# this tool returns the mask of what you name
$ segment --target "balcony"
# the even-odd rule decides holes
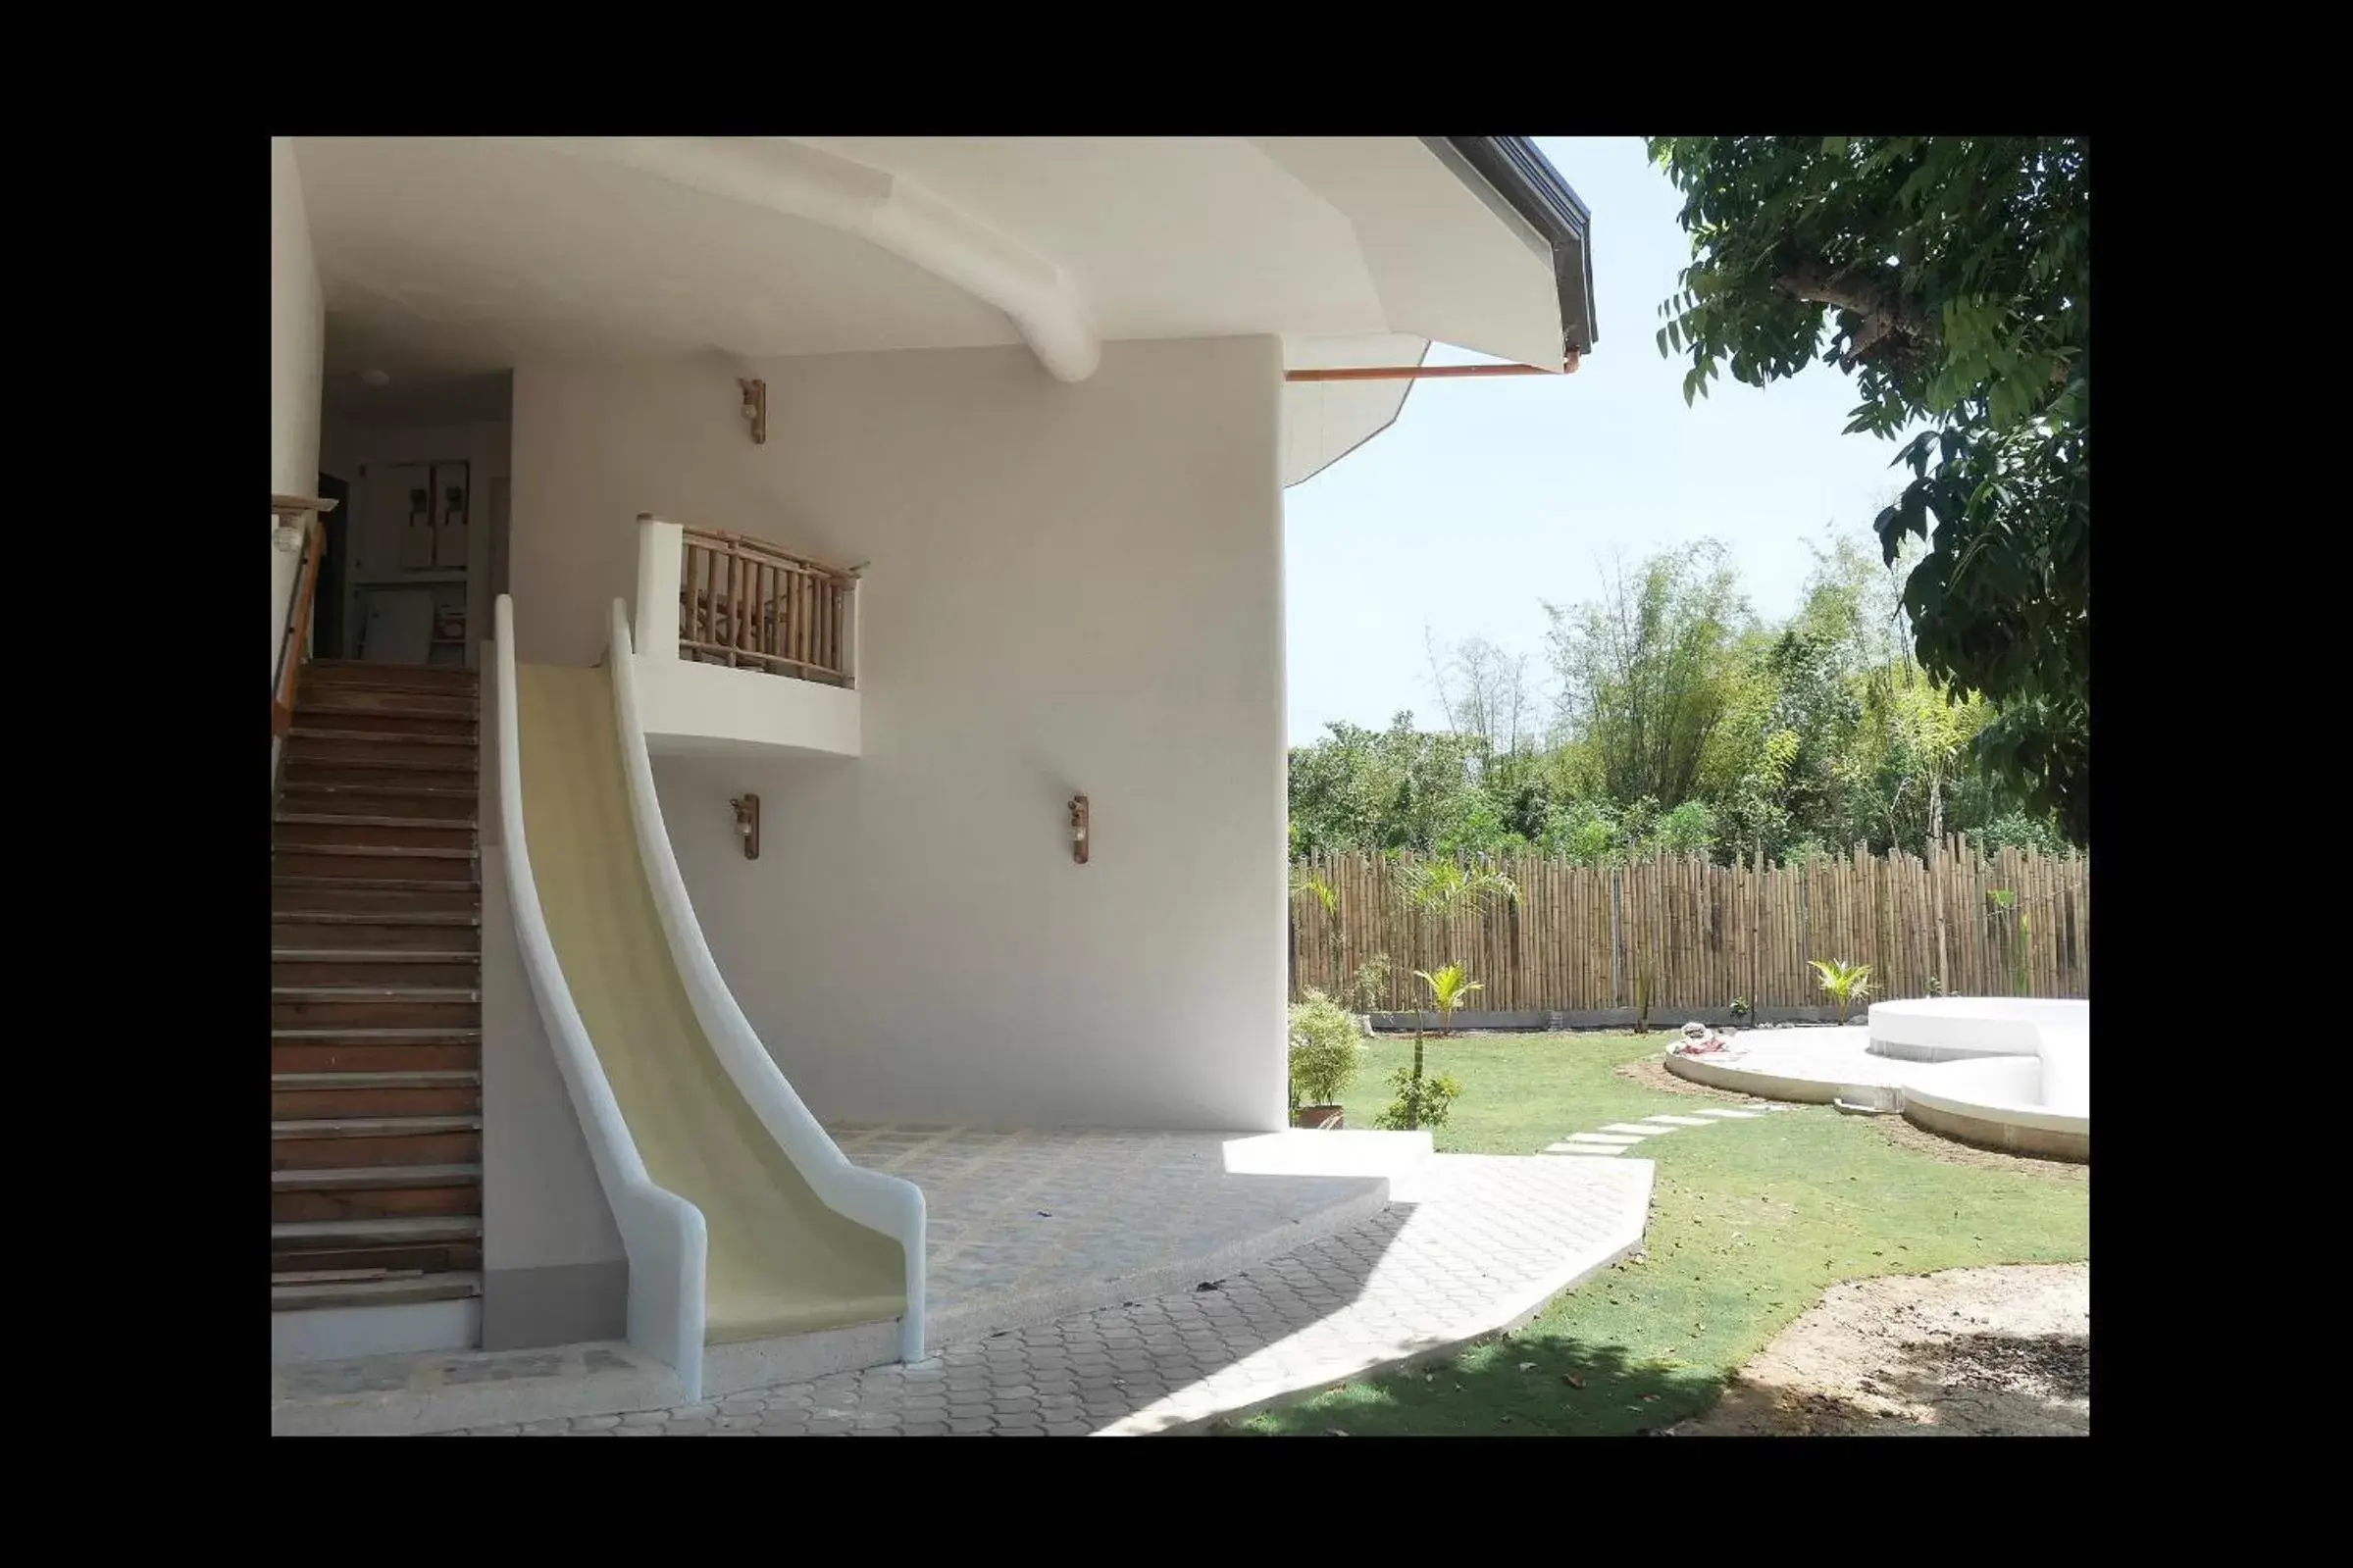
[[[750,536],[689,527],[640,514],[634,649],[641,714],[650,750],[669,753],[734,754],[770,752],[854,756],[861,750],[857,693],[860,581],[854,575]]]

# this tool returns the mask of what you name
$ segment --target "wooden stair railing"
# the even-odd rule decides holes
[[[338,504],[334,499],[272,494],[271,513],[281,527],[298,520],[304,535],[297,583],[289,604],[272,685],[271,733],[274,738],[283,736],[292,724],[296,686],[309,638],[317,580],[326,542],[322,519]]]
[[[680,652],[683,658],[852,687],[856,673],[848,667],[857,576],[853,570],[831,566],[750,536],[714,530],[682,528],[682,560]]]

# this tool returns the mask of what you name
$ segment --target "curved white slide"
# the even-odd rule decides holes
[[[609,658],[599,670],[516,665],[511,599],[501,595],[495,610],[500,800],[508,879],[525,967],[630,1258],[629,1340],[677,1369],[691,1398],[700,1397],[703,1347],[898,1320],[901,1356],[922,1355],[924,1203],[912,1183],[852,1166],[789,1086],[726,987],[695,920],[662,822],[638,712],[625,606],[615,603]]]

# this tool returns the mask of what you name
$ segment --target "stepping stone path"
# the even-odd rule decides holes
[[[1692,1116],[1662,1113],[1639,1121],[1605,1124],[1598,1132],[1572,1133],[1563,1140],[1545,1147],[1544,1155],[1611,1157],[1655,1138],[1686,1128],[1709,1127],[1719,1121],[1756,1119],[1785,1107],[1770,1104],[1752,1109],[1724,1107],[1707,1108]]]

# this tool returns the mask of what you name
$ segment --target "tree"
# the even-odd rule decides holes
[[[1451,837],[1478,801],[1472,757],[1476,743],[1457,734],[1416,732],[1410,712],[1400,712],[1385,733],[1335,721],[1326,739],[1291,752],[1291,793],[1294,852],[1308,853],[1345,845],[1428,851]]]
[[[1833,535],[1816,556],[1799,608],[1771,626],[1753,618],[1718,545],[1707,544],[1634,564],[1590,602],[1556,608],[1550,650],[1570,698],[1549,736],[1538,736],[1526,719],[1521,657],[1476,638],[1449,646],[1425,637],[1448,715],[1446,731],[1419,731],[1408,712],[1380,732],[1342,724],[1290,757],[1293,859],[1337,849],[1408,850],[1473,865],[1531,848],[1598,867],[1665,852],[1788,863],[1819,849],[1925,852],[1945,833],[2052,850],[2068,841],[2058,823],[1986,765],[1976,740],[2001,717],[1990,699],[1938,680],[1916,659],[1902,605],[1903,574],[1925,546],[1910,538],[1891,569],[1866,537]]]
[[[1722,543],[1706,540],[1650,557],[1630,574],[1620,567],[1606,574],[1602,600],[1567,609],[1548,604],[1550,652],[1560,683],[1560,720],[1585,752],[1591,782],[1610,799],[1627,801],[1648,795],[1669,810],[1695,792],[1714,733],[1731,708],[1738,683],[1737,646],[1752,618]]]
[[[1527,682],[1527,654],[1509,652],[1483,637],[1469,637],[1442,649],[1425,627],[1425,646],[1442,710],[1451,732],[1479,741],[1483,765],[1519,752],[1534,705]]]
[[[1735,380],[1760,386],[1824,363],[1852,376],[1862,399],[1847,429],[1892,438],[1924,424],[1898,452],[1913,478],[1873,524],[1890,564],[1909,535],[1928,542],[1903,593],[1919,661],[1942,685],[1983,691],[2000,709],[1978,739],[1978,756],[2037,809],[2057,811],[2073,839],[2088,844],[2089,209],[2084,142],[2078,137],[1663,137],[1648,145],[1685,198],[1679,218],[1695,248],[1681,290],[1662,306],[1661,353],[1688,353],[1687,401],[1728,367]]]

